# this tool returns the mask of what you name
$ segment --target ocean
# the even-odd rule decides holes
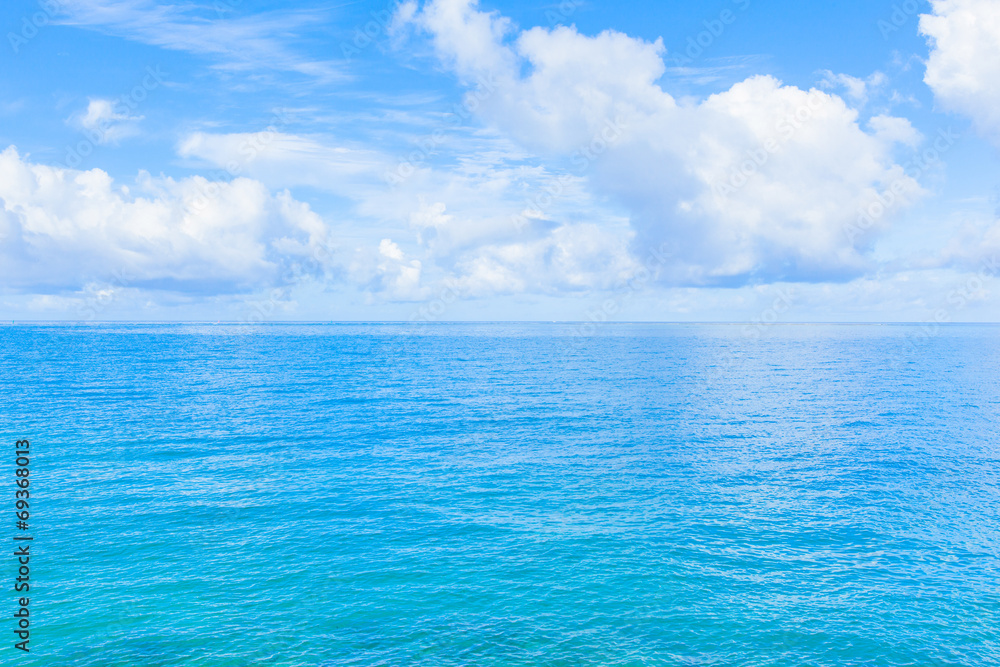
[[[7,454],[0,483],[8,557],[0,559],[2,664],[98,666],[451,665],[1000,665],[1000,326],[602,324],[482,324],[20,324],[0,327],[0,401]],[[30,654],[15,650],[14,455],[17,439],[31,439],[31,515]]]

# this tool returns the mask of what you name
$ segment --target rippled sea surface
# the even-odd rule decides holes
[[[12,557],[0,559],[3,605],[0,659],[4,664],[101,666],[152,665],[994,665],[1000,663],[1000,335],[998,327],[777,326],[758,331],[726,325],[607,325],[582,338],[573,325],[107,325],[13,325],[0,328],[2,431],[11,451],[16,437],[32,439],[32,521],[31,656],[14,655]],[[9,545],[13,530],[13,457],[6,455],[0,495],[9,506],[0,535]]]

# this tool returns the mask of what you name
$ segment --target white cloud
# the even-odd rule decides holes
[[[843,89],[846,93],[848,98],[854,103],[861,106],[865,105],[871,96],[880,92],[888,82],[888,78],[884,73],[876,71],[866,79],[862,79],[845,74],[836,74],[826,69],[822,84],[825,89],[832,90]]]
[[[993,276],[1000,276],[1000,220],[974,219],[970,218],[965,220],[956,230],[953,236],[940,250],[937,256],[927,263],[932,267],[949,267],[973,272],[984,271]]]
[[[557,159],[568,159],[596,193],[609,195],[628,209],[635,234],[634,253],[665,243],[678,259],[663,275],[673,283],[695,285],[735,285],[755,281],[844,279],[865,273],[872,265],[868,254],[877,233],[888,225],[892,215],[877,214],[861,234],[851,232],[863,210],[891,196],[893,210],[909,204],[923,192],[892,158],[895,143],[915,140],[902,119],[880,118],[870,134],[858,125],[858,111],[838,96],[818,90],[805,91],[767,76],[752,77],[698,103],[674,99],[656,83],[665,72],[662,42],[649,43],[611,30],[590,38],[569,27],[535,28],[517,33],[505,17],[480,11],[471,0],[435,0],[424,5],[413,21],[429,33],[439,57],[467,84],[477,86],[473,106],[485,120],[529,149]],[[878,76],[865,87],[884,83]],[[857,97],[868,94],[856,85]]]
[[[483,138],[467,149],[476,155],[460,155],[458,166],[447,168],[422,167],[393,188],[381,181],[387,166],[392,164],[388,157],[372,151],[341,147],[333,140],[268,132],[224,135],[195,133],[182,140],[178,154],[218,167],[231,166],[274,187],[313,186],[354,200],[354,210],[348,214],[355,224],[394,235],[413,233],[416,242],[404,252],[398,242],[386,240],[359,248],[349,270],[350,280],[381,301],[412,301],[427,297],[432,285],[443,281],[460,286],[464,294],[477,297],[500,293],[577,291],[612,286],[634,266],[627,244],[634,234],[587,193],[584,178],[563,175],[559,177],[543,168],[511,165],[524,157],[505,150],[503,144]],[[408,221],[408,226],[399,228],[400,220]]]
[[[382,175],[388,163],[387,158],[371,150],[326,143],[312,138],[284,133],[274,126],[259,132],[220,134],[194,132],[184,137],[178,147],[178,155],[224,170],[231,176],[246,175],[262,180],[272,186],[287,187],[306,185],[341,193],[349,192],[361,182],[369,183]]]
[[[384,238],[379,243],[377,248],[360,248],[356,251],[354,260],[350,268],[350,274],[352,281],[361,286],[371,298],[386,301],[420,301],[428,298],[429,290],[421,285],[422,263],[417,259],[409,259],[401,248],[390,239]]]
[[[213,57],[220,61],[219,68],[233,70],[274,70],[295,72],[322,80],[344,79],[340,67],[329,61],[319,61],[301,56],[288,47],[288,43],[303,32],[320,23],[323,14],[314,11],[294,10],[243,16],[232,10],[241,3],[223,1],[211,3],[177,2],[162,5],[154,0],[62,0],[61,23],[93,29],[164,48]]]
[[[883,114],[870,118],[868,124],[877,137],[887,142],[901,143],[914,148],[923,140],[923,135],[915,129],[908,119],[889,116]]]
[[[252,290],[281,280],[282,273],[295,262],[320,275],[330,268],[328,226],[303,203],[295,201],[286,191],[273,196],[261,183],[242,177],[226,184],[195,177],[177,180],[141,173],[134,186],[119,186],[102,170],[79,171],[33,164],[11,147],[0,153],[0,259],[0,278],[7,287],[47,292],[74,291],[89,283],[110,281],[112,275],[127,277],[128,286],[212,294]]]
[[[449,281],[459,293],[472,297],[522,292],[555,294],[613,288],[639,268],[628,249],[632,234],[619,225],[614,230],[592,222],[568,220],[561,210],[546,224],[528,225],[519,230],[508,218],[479,218],[474,208],[461,214],[448,214],[444,202],[421,206],[411,217],[411,225],[419,231],[419,239],[437,264],[449,273]]]
[[[124,105],[116,105],[113,100],[99,99],[90,99],[86,110],[71,117],[70,122],[85,133],[87,137],[98,144],[115,143],[127,137],[138,134],[138,123],[143,117],[129,114]]]
[[[473,2],[432,2],[424,5],[419,17],[419,23],[430,31],[440,55],[469,83],[483,73],[509,72],[516,65],[514,55],[508,51],[497,48],[497,44],[512,30],[512,22],[496,12],[488,13],[477,11]],[[397,14],[401,17],[405,14],[416,18],[411,6],[405,4]]]
[[[631,256],[628,246],[629,236],[612,233],[592,223],[561,224],[549,234],[535,240],[485,246],[463,257],[458,264],[460,282],[470,294],[480,294],[527,291],[539,293],[562,293],[612,289],[632,276],[639,267]]]
[[[962,113],[973,119],[979,131],[1000,146],[1000,4],[994,0],[933,0],[933,13],[920,16],[920,32],[928,38],[931,48],[924,80],[933,91],[938,101],[948,109]]]

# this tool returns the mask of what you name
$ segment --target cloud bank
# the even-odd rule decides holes
[[[644,248],[667,247],[676,259],[662,271],[661,278],[670,284],[737,286],[754,282],[847,280],[871,270],[870,252],[879,232],[888,227],[893,214],[924,194],[917,182],[893,161],[897,144],[913,144],[916,133],[905,119],[884,116],[867,132],[859,122],[859,112],[839,96],[817,89],[803,90],[767,76],[754,76],[721,93],[696,102],[675,99],[660,84],[666,70],[662,42],[651,43],[610,30],[588,37],[571,27],[535,28],[518,32],[506,17],[479,10],[474,0],[432,0],[413,14],[414,25],[428,35],[441,62],[468,86],[477,88],[477,112],[487,123],[539,154],[569,160],[598,193],[609,195],[628,209],[634,231],[633,254],[642,255]]]
[[[77,290],[88,281],[124,276],[130,286],[202,294],[236,293],[275,284],[292,263],[300,263],[318,274],[332,268],[328,227],[307,205],[293,199],[287,191],[273,195],[260,182],[241,177],[227,182],[211,182],[199,176],[178,180],[141,173],[132,186],[119,186],[101,169],[83,171],[33,164],[11,147],[0,154],[0,279],[8,288],[54,293]]]
[[[973,120],[979,132],[1000,146],[1000,4],[994,0],[933,0],[932,5],[933,13],[920,16],[920,33],[927,37],[931,47],[924,81],[933,91],[938,101],[949,110],[964,114]]]

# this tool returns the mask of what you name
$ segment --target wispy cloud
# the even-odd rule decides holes
[[[289,43],[301,39],[311,27],[326,21],[325,11],[305,9],[240,16],[231,16],[213,6],[184,2],[163,5],[153,0],[67,0],[59,23],[90,29],[163,48],[212,57],[217,60],[216,69],[240,71],[272,70],[293,72],[326,81],[346,78],[344,72],[333,62],[312,59],[289,47]]]
[[[115,143],[124,138],[138,134],[138,123],[143,117],[130,114],[128,110],[110,100],[91,98],[86,110],[75,115],[69,119],[70,124],[75,126],[84,132],[98,144]]]

